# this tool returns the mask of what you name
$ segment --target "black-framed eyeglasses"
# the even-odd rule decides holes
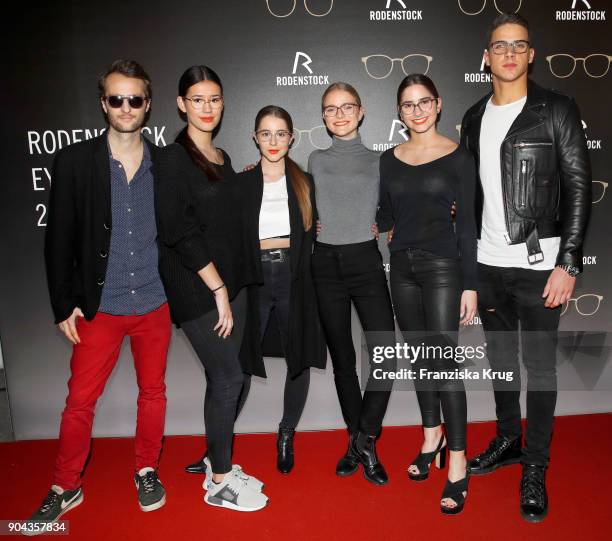
[[[421,112],[430,112],[434,103],[437,103],[438,98],[432,97],[426,97],[421,99],[416,102],[411,102],[407,101],[400,103],[400,110],[403,115],[410,116],[416,113],[417,106]]]
[[[118,108],[122,107],[124,100],[128,99],[129,108],[137,109],[141,108],[147,100],[147,98],[141,96],[135,95],[111,95],[107,96],[104,96],[104,99],[108,105],[112,108]]]
[[[213,96],[209,99],[199,96],[194,96],[192,97],[183,97],[183,99],[189,101],[191,105],[194,109],[198,110],[203,108],[205,104],[210,104],[211,109],[216,110],[220,109],[223,104],[223,96]]]
[[[493,54],[501,55],[506,53],[511,47],[513,52],[519,54],[523,54],[527,52],[530,46],[530,42],[526,40],[517,40],[510,42],[501,40],[493,42],[489,45],[489,48]]]
[[[275,131],[264,129],[255,132],[256,137],[258,141],[263,142],[269,142],[275,137],[277,141],[283,142],[284,143],[290,140],[293,134],[287,130],[279,130]]]
[[[326,117],[332,117],[337,116],[339,110],[341,110],[343,114],[347,116],[351,116],[355,114],[359,107],[359,104],[355,103],[345,103],[339,106],[331,105],[323,108],[323,115]]]

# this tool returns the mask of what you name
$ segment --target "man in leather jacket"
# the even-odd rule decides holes
[[[528,521],[537,522],[546,517],[548,506],[545,479],[556,399],[556,344],[561,305],[571,297],[577,276],[582,270],[582,248],[591,205],[591,173],[588,153],[579,111],[573,98],[542,88],[528,79],[528,69],[534,58],[527,21],[518,14],[500,14],[489,29],[485,60],[492,73],[493,91],[469,109],[462,122],[461,141],[474,155],[480,180],[476,204],[478,239],[479,311],[486,337],[489,362],[494,370],[511,370],[514,374],[513,381],[494,381],[498,433],[485,451],[468,462],[472,475],[489,473],[502,466],[521,462],[523,468],[520,496],[521,515]],[[519,322],[523,362],[527,372],[527,423],[525,446],[521,447],[520,377],[518,360],[519,348]]]

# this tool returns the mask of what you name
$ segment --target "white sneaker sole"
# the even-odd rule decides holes
[[[80,495],[61,511],[55,520],[45,522],[45,524],[52,524],[58,522],[62,515],[78,506],[83,502],[84,498],[83,490]],[[48,532],[44,531],[32,531],[22,530],[21,533],[26,536],[35,536],[40,535]]]
[[[232,503],[225,500],[222,500],[213,496],[209,498],[209,493],[207,492],[204,497],[204,501],[208,504],[212,506],[220,507],[237,511],[244,512],[252,512],[260,510],[267,506],[268,500],[260,506],[256,507],[249,507],[241,506]]]

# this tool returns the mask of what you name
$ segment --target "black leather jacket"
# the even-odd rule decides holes
[[[529,80],[526,103],[509,130],[501,146],[502,189],[508,244],[527,243],[528,261],[534,264],[542,259],[539,238],[560,236],[560,247],[555,265],[570,265],[582,269],[582,247],[591,207],[591,188],[592,184],[590,162],[580,114],[574,99],[552,90],[545,89]],[[473,153],[479,171],[479,142],[481,122],[490,93],[479,101],[466,112],[461,126],[461,143]],[[476,198],[476,219],[479,239],[482,223],[483,192],[479,181]]]

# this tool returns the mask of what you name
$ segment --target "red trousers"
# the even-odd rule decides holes
[[[157,468],[164,429],[166,408],[165,377],[167,353],[171,335],[171,324],[168,305],[166,303],[157,309],[145,315],[116,316],[98,312],[90,323],[81,317],[77,321],[77,329],[81,342],[74,346],[70,364],[71,374],[68,384],[68,394],[61,421],[59,441],[59,449],[52,483],[68,490],[80,487],[80,478],[89,453],[95,406],[117,361],[124,337],[129,335],[139,390],[137,405],[137,423],[135,439],[136,470],[149,466]]]

